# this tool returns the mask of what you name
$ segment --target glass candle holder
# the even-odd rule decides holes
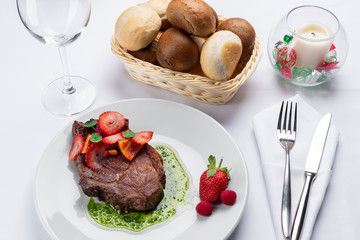
[[[346,59],[348,50],[348,40],[346,34],[337,17],[331,12],[321,7],[315,6],[307,5],[297,7],[293,9],[283,17],[280,20],[273,28],[268,39],[268,55],[271,63],[277,73],[284,79],[296,85],[308,87],[321,84],[333,78],[343,65]]]

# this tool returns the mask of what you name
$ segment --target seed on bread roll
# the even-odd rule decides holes
[[[185,72],[190,70],[195,67],[199,60],[199,50],[197,46],[194,42],[186,33],[181,30],[177,28],[170,28],[164,32],[161,36],[159,40],[157,49],[156,54],[157,59],[161,66],[177,71],[181,71]]]
[[[201,0],[172,0],[169,4],[167,10],[167,15],[168,19],[172,25],[181,29],[190,34],[201,37],[207,37],[216,31],[217,26],[218,22],[218,17],[215,11],[208,4]]]
[[[160,17],[162,22],[161,29],[161,30],[165,30],[171,27],[171,25],[168,20],[166,14],[166,12],[169,2],[168,0],[149,0],[148,2],[138,4],[141,6],[148,7],[149,7],[155,10]]]
[[[219,24],[218,29],[219,31],[224,30],[228,30],[234,33],[241,39],[243,48],[243,52],[246,53],[252,51],[252,50],[254,46],[256,34],[254,29],[250,23],[244,19],[240,18],[229,18]]]
[[[140,6],[135,6],[129,8],[122,13],[119,17],[116,23],[115,28],[115,37],[121,46],[128,50],[137,51],[149,45],[155,38],[161,26],[161,20],[158,14],[152,8]]]
[[[200,60],[201,67],[205,75],[210,78],[216,80],[225,80],[231,77],[241,56],[242,52],[242,44],[240,38],[235,34],[230,31],[219,31],[210,36],[203,45],[201,53]]]

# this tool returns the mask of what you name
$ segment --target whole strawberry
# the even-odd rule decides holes
[[[211,203],[215,202],[219,198],[221,194],[227,187],[229,183],[230,178],[229,171],[226,167],[220,168],[223,160],[222,158],[217,168],[216,165],[216,160],[214,156],[210,155],[208,159],[209,163],[208,165],[208,169],[202,174],[200,178],[200,182],[199,191],[200,199],[204,201],[205,200]]]

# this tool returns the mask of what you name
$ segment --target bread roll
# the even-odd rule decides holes
[[[160,17],[162,22],[161,26],[161,30],[165,30],[171,27],[171,25],[168,20],[166,14],[166,12],[169,2],[168,0],[150,0],[146,2],[139,4],[140,6],[149,7],[155,10]]]
[[[234,33],[241,39],[244,53],[251,52],[254,46],[256,35],[255,31],[251,24],[247,21],[245,19],[239,18],[229,18],[219,24],[218,29],[219,31],[224,30],[228,30]]]
[[[170,28],[163,33],[160,38],[158,43],[158,47],[156,53],[157,59],[161,66],[177,71],[182,71],[186,72],[194,68],[199,60],[199,50],[197,46],[191,38],[185,33],[181,30],[177,28]]]
[[[202,48],[200,59],[200,63],[203,71],[205,75],[212,79],[217,80],[225,80],[229,78],[233,73],[240,58],[242,53],[242,44],[240,38],[235,34],[229,31],[218,31],[208,38],[204,44]]]
[[[200,51],[201,52],[203,44],[204,44],[207,38],[200,37],[192,35],[190,35],[190,36],[194,42],[195,42],[198,47]]]
[[[158,14],[152,8],[140,6],[135,6],[129,8],[122,13],[119,17],[116,23],[115,28],[115,37],[121,46],[129,50],[133,51],[137,51],[149,45],[155,38],[161,26],[161,20]]]
[[[156,57],[156,53],[158,42],[159,39],[163,32],[160,31],[157,35],[155,39],[145,48],[141,49],[137,51],[129,51],[128,49],[128,53],[129,53],[135,57],[144,61],[149,62],[155,65],[159,65],[159,64]]]
[[[167,11],[167,15],[168,19],[172,25],[181,29],[190,34],[201,37],[207,37],[216,31],[218,22],[218,17],[215,11],[207,4],[201,0],[172,0],[168,6]]]
[[[144,3],[141,3],[138,5],[142,6],[149,7],[155,10],[160,17],[161,18],[165,16],[166,16],[166,10],[168,6],[169,2],[168,0],[150,0]]]

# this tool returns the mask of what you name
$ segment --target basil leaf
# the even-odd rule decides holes
[[[136,135],[133,131],[129,130],[127,131],[122,134],[124,136],[122,137],[129,138],[134,137]]]
[[[88,122],[84,124],[84,126],[89,128],[90,127],[96,126],[95,125],[99,122],[97,120],[93,120],[93,121]]]
[[[90,137],[90,141],[94,143],[100,142],[102,139],[101,135],[98,133],[92,133]]]

